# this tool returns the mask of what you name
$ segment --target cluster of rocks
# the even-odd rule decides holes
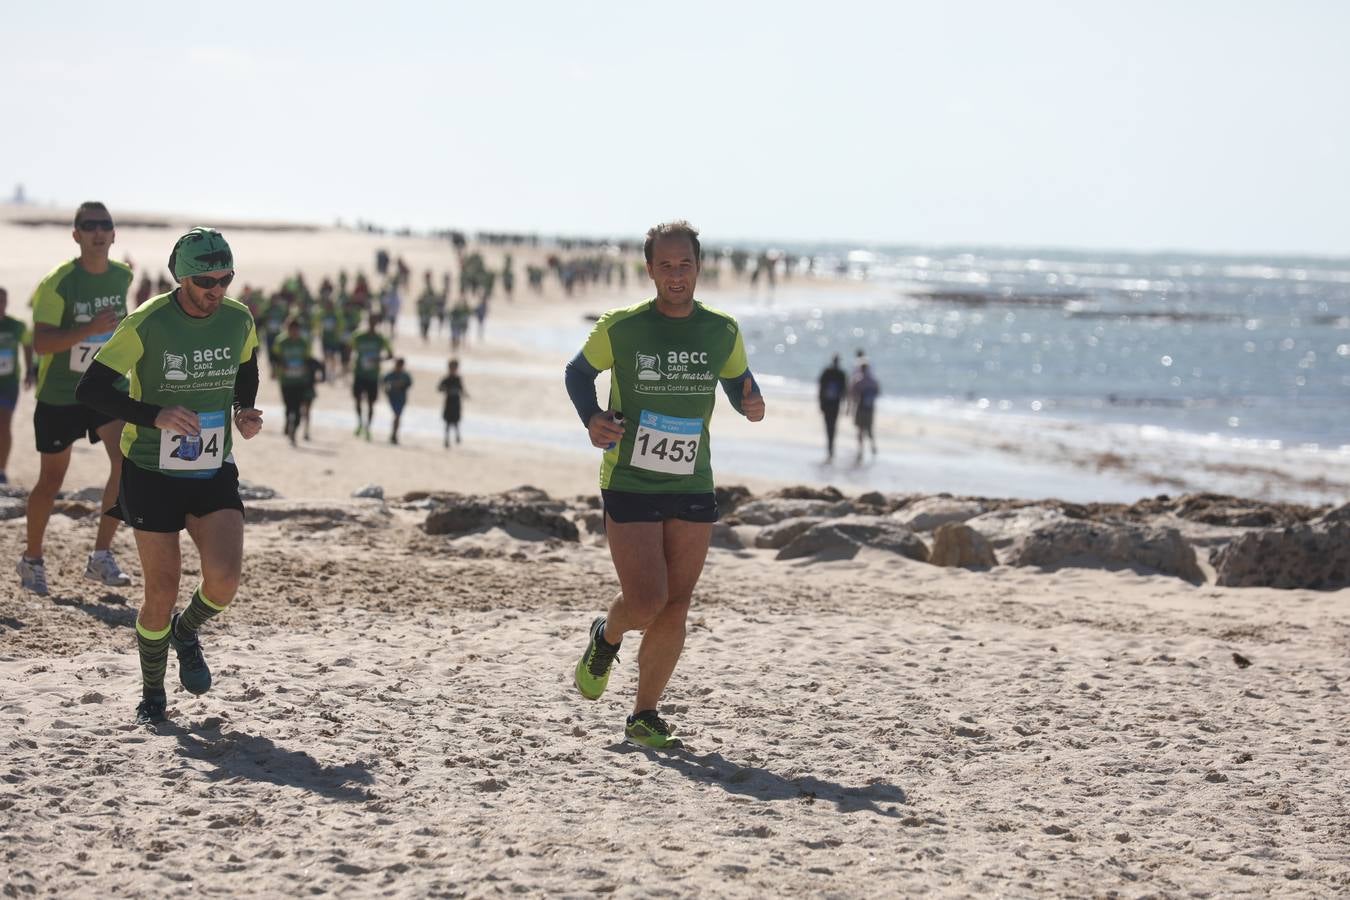
[[[459,535],[488,528],[499,527],[514,535],[524,537],[546,537],[575,542],[581,537],[573,517],[578,511],[568,502],[553,499],[544,491],[528,486],[523,486],[507,492],[490,496],[427,492],[417,492],[404,495],[403,504],[427,509],[427,515],[422,527],[430,535]]]
[[[728,526],[755,526],[754,546],[776,550],[779,559],[824,555],[837,558],[854,554],[863,547],[877,547],[937,565],[977,568],[1001,564],[1017,566],[1122,568],[1172,575],[1197,584],[1207,580],[1196,551],[1207,552],[1218,585],[1326,589],[1350,586],[1350,504],[1331,510],[1284,503],[1270,503],[1214,494],[1191,494],[1176,498],[1161,496],[1130,504],[1087,504],[948,496],[864,494],[850,500],[835,490],[797,487],[723,506]]]
[[[771,549],[780,560],[851,558],[866,547],[939,566],[985,568],[1002,565],[1054,568],[1069,566],[1123,569],[1171,575],[1198,584],[1207,581],[1200,554],[1207,554],[1217,585],[1328,589],[1350,586],[1350,504],[1332,510],[1210,494],[1160,496],[1132,504],[1092,504],[969,497],[867,493],[850,498],[833,488],[789,487],[756,498],[745,487],[729,486],[717,490],[722,519],[714,530],[714,544],[729,549]],[[598,498],[553,499],[537,488],[525,487],[491,496],[420,492],[402,497],[402,506],[427,510],[424,528],[430,534],[460,535],[491,527],[569,541],[604,532]]]

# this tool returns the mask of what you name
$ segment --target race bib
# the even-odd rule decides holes
[[[112,332],[91,336],[85,340],[72,346],[69,357],[69,367],[71,371],[84,372],[88,370],[97,352],[111,337]]]
[[[374,371],[378,369],[381,355],[377,352],[363,352],[359,354],[358,363],[358,369],[365,371]]]
[[[8,376],[14,373],[16,369],[16,352],[11,348],[0,349],[0,377],[4,376]]]
[[[632,466],[652,471],[678,475],[689,475],[693,474],[703,427],[703,419],[673,417],[643,410],[640,415],[630,460]]]
[[[191,477],[212,477],[221,465],[225,439],[226,413],[222,411],[199,413],[200,435],[183,435],[161,428],[159,464],[161,471]]]

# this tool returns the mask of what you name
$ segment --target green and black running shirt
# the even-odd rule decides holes
[[[600,488],[643,493],[697,493],[713,491],[708,428],[720,379],[738,378],[748,371],[747,355],[736,320],[695,300],[690,316],[671,318],[657,311],[655,299],[601,315],[582,349],[582,356],[598,371],[611,370],[610,408],[625,415],[625,434],[621,442],[603,454],[600,476]]]
[[[350,341],[355,356],[354,373],[354,380],[358,381],[378,383],[383,359],[392,355],[392,348],[384,336],[374,332],[362,332],[353,336]]]
[[[18,319],[7,315],[0,318],[0,389],[12,390],[17,388],[19,381],[23,346],[31,343],[26,324]]]
[[[279,382],[285,386],[294,386],[309,384],[307,360],[310,356],[310,341],[302,337],[291,338],[286,335],[280,335],[273,343],[272,354],[280,367]]]
[[[230,412],[238,368],[253,357],[259,344],[254,320],[246,305],[225,297],[216,312],[207,318],[195,318],[182,311],[172,292],[152,298],[125,318],[94,359],[118,373],[130,373],[130,398],[159,406],[183,406],[199,414],[200,436],[191,436],[126,422],[122,432],[121,447],[124,457],[142,469],[180,477],[212,477],[224,462],[232,462],[232,417]]]
[[[133,280],[132,270],[124,264],[110,260],[106,272],[97,275],[87,272],[75,258],[59,266],[46,276],[38,286],[32,298],[34,325],[44,324],[67,330],[88,322],[105,309],[114,309],[120,321],[127,313],[127,299]],[[89,336],[68,350],[39,356],[36,400],[52,405],[67,406],[76,405],[75,388],[99,350],[110,337],[112,332]],[[126,389],[123,382],[118,388]]]

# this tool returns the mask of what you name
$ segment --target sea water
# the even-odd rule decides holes
[[[756,370],[810,384],[835,352],[849,370],[858,351],[865,353],[887,396],[940,403],[989,415],[1017,414],[1111,424],[1146,425],[1188,433],[1335,450],[1350,444],[1350,260],[1257,260],[1233,258],[971,251],[922,253],[895,249],[834,257],[818,250],[819,266],[856,280],[865,277],[871,289],[842,291],[833,296],[794,291],[792,280],[733,294],[726,304],[738,314]]]
[[[1207,256],[819,246],[788,249],[812,258],[814,273],[749,284],[732,278],[724,263],[718,285],[705,277],[698,294],[739,318],[753,369],[768,393],[814,399],[818,374],[836,353],[847,372],[861,349],[882,385],[881,415],[909,422],[950,422],[982,437],[977,444],[934,431],[922,441],[854,465],[852,428],[841,418],[837,460],[825,462],[820,422],[803,422],[798,440],[768,446],[720,428],[714,440],[715,466],[722,481],[743,473],[784,480],[833,483],[843,488],[1128,501],[1163,492],[1208,490],[1317,503],[1345,502],[1350,463],[1350,259],[1264,260]],[[466,417],[465,433],[589,449],[583,435],[479,415]],[[591,327],[579,310],[575,328],[513,329],[511,339],[556,354],[558,376]],[[635,285],[635,300],[651,285]]]

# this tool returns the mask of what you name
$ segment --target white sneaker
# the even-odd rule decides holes
[[[107,550],[96,551],[89,556],[85,573],[85,577],[90,580],[97,581],[107,586],[123,587],[131,585],[132,579],[119,568],[111,552]]]
[[[20,576],[22,588],[32,592],[38,596],[47,596],[49,592],[45,571],[44,561],[30,561],[22,555],[15,569]]]

